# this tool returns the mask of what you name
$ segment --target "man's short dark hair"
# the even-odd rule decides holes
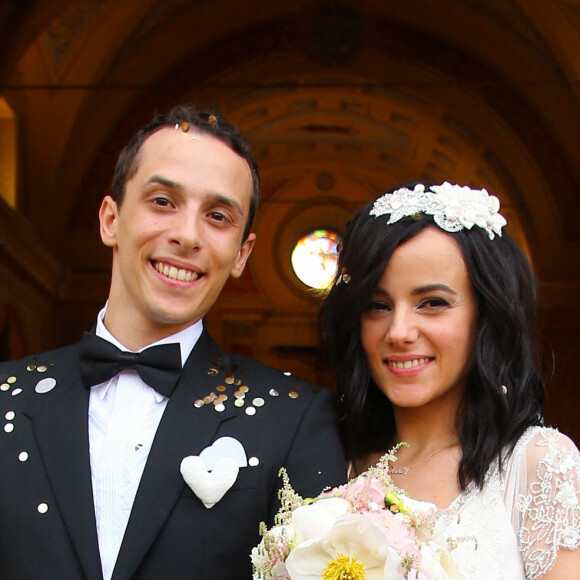
[[[148,124],[138,131],[120,153],[117,163],[111,189],[111,195],[118,207],[122,206],[127,181],[135,174],[138,168],[138,162],[139,152],[144,142],[153,134],[162,128],[180,126],[184,123],[188,123],[190,127],[201,133],[210,135],[220,140],[247,162],[251,172],[252,180],[252,194],[247,222],[244,229],[243,240],[247,239],[256,215],[260,199],[260,185],[258,171],[250,147],[238,129],[226,120],[224,116],[217,110],[200,110],[192,106],[181,105],[173,109],[167,114],[158,115]]]

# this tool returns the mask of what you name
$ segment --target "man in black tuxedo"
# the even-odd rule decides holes
[[[0,577],[4,580],[181,580],[192,579],[226,580],[251,578],[250,549],[259,542],[259,521],[271,522],[278,506],[279,471],[284,465],[297,492],[312,497],[324,487],[345,481],[345,464],[337,430],[333,398],[329,392],[246,358],[222,353],[203,327],[202,319],[214,303],[229,276],[240,277],[256,237],[250,230],[259,200],[259,181],[250,150],[238,131],[219,114],[182,107],[156,119],[136,135],[119,156],[111,194],[105,197],[100,210],[101,238],[113,253],[111,286],[107,304],[99,314],[96,326],[79,344],[0,365],[0,404],[4,425],[0,437]]]

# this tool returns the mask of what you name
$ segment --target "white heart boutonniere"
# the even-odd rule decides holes
[[[241,468],[247,467],[248,463],[246,453],[242,444],[236,438],[226,436],[218,439],[210,446],[204,449],[199,456],[190,456],[183,459],[180,468],[182,475],[189,486],[208,510],[217,503],[233,485]]]
[[[220,501],[227,491],[231,488],[235,481],[239,472],[239,468],[235,460],[229,457],[222,457],[217,460],[211,472],[208,471],[204,460],[201,456],[190,456],[183,459],[181,463],[180,470],[185,481],[197,496],[208,509],[212,508],[216,503]]]

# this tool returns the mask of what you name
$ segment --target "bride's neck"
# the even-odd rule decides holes
[[[394,444],[404,441],[416,450],[427,449],[447,445],[457,440],[458,436],[455,427],[455,415],[450,413],[440,414],[425,412],[421,409],[398,408],[394,410],[394,415],[396,430]]]

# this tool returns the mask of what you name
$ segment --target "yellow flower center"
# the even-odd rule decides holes
[[[360,562],[355,558],[349,557],[339,553],[336,558],[328,563],[323,572],[321,580],[364,580],[365,576],[364,571],[364,564]]]

